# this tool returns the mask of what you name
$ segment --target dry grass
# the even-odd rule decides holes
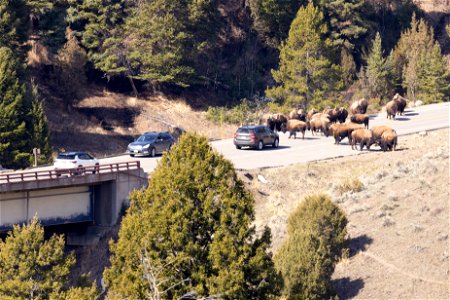
[[[251,171],[252,179],[242,176],[256,198],[256,219],[255,224],[258,232],[267,224],[272,230],[273,238],[272,250],[276,252],[286,235],[286,225],[288,216],[306,195],[320,192],[327,193],[345,210],[349,219],[348,229],[350,240],[351,255],[339,263],[333,276],[340,298],[379,299],[408,299],[417,298],[440,299],[448,298],[449,253],[448,249],[449,177],[449,129],[431,132],[426,136],[412,135],[400,138],[399,147],[403,151],[385,152],[373,152],[355,157],[348,157],[306,164],[294,165],[286,167]],[[267,184],[263,184],[255,179],[259,173],[267,179]]]

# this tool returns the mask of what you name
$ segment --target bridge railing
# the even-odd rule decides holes
[[[13,183],[29,181],[34,181],[54,179],[58,179],[62,177],[81,176],[92,174],[100,174],[117,172],[140,169],[140,161],[132,161],[130,162],[123,162],[84,167],[79,167],[67,169],[56,169],[36,171],[30,171],[18,173],[16,172],[12,173],[0,174],[0,184],[9,183]]]

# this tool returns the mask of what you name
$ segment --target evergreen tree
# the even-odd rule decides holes
[[[214,296],[224,299],[271,299],[278,294],[280,283],[267,250],[270,243],[270,234],[267,228],[261,238],[255,238],[254,229],[251,225],[254,219],[253,198],[235,172],[231,163],[225,159],[208,145],[207,139],[187,133],[182,135],[178,145],[164,155],[153,173],[147,189],[131,194],[131,207],[122,222],[117,243],[111,244],[111,266],[104,273],[110,299],[160,299],[177,299],[183,296],[199,297]]]
[[[373,42],[372,48],[367,61],[367,66],[365,69],[365,75],[367,79],[368,88],[370,97],[377,97],[380,99],[380,103],[387,97],[391,94],[394,84],[395,73],[394,70],[393,54],[391,53],[388,57],[384,57],[384,53],[382,47],[380,34],[378,32]]]
[[[24,44],[28,38],[28,33],[29,19],[27,16],[27,8],[25,0],[0,0],[0,47],[7,47],[13,49],[20,49],[21,52],[25,50]]]
[[[250,0],[249,5],[253,20],[253,26],[264,41],[269,45],[273,47],[278,47],[282,41],[286,39],[288,35],[289,29],[293,19],[295,18],[295,14],[298,10],[302,1],[294,0]]]
[[[64,251],[64,236],[53,236],[47,241],[44,240],[44,230],[35,217],[29,225],[17,226],[10,232],[4,241],[0,241],[0,298],[6,300],[11,299],[75,299],[71,296],[78,294],[94,296],[88,299],[96,299],[98,294],[94,286],[89,288],[76,288],[66,291],[66,285],[70,269],[75,263],[75,256],[72,254],[66,255]]]
[[[195,70],[186,61],[188,49],[192,50],[188,45],[193,38],[186,27],[188,18],[188,10],[185,3],[173,0],[145,0],[131,10],[130,16],[127,20],[126,29],[126,35],[130,37],[130,63],[136,75],[133,77],[144,80],[149,81],[152,86],[155,87],[162,83],[174,84],[183,87],[189,86]]]
[[[131,67],[129,60],[129,50],[128,42],[131,37],[124,30],[124,26],[131,1],[119,0],[68,0],[69,5],[68,14],[68,18],[72,28],[81,38],[81,44],[88,49],[88,57],[95,67],[106,73],[107,77],[118,76],[124,76],[128,78],[135,94],[139,93],[138,92],[131,77],[137,75]]]
[[[0,49],[0,165],[7,168],[23,168],[28,165],[31,157],[30,150],[27,146],[26,117],[25,101],[26,91],[24,84],[20,83],[19,74],[20,64],[9,48],[4,47]]]
[[[31,148],[39,148],[41,153],[38,160],[38,164],[43,164],[51,162],[52,158],[52,151],[50,143],[50,136],[47,123],[47,117],[46,117],[43,105],[43,101],[39,98],[38,89],[36,85],[32,84],[32,105],[30,114],[31,118],[31,124],[32,128],[30,141],[31,145],[30,144]]]
[[[328,92],[334,91],[337,87],[338,83],[337,73],[337,67],[331,64],[330,60],[326,56],[328,49],[327,40],[322,39],[327,30],[326,26],[323,22],[323,14],[310,2],[307,7],[301,7],[291,26],[287,42],[281,47],[280,56],[280,66],[278,70],[272,70],[272,75],[278,85],[266,90],[266,95],[278,101],[287,103],[291,106],[315,104],[320,106],[320,102],[325,98],[324,95]]]
[[[330,296],[330,281],[336,263],[341,254],[345,242],[347,219],[343,211],[326,196],[322,195],[307,196],[289,217],[288,222],[288,235],[287,239],[278,252],[275,258],[276,267],[282,273],[284,281],[284,293],[288,299],[324,299]]]
[[[436,41],[431,50],[422,52],[418,62],[418,72],[417,76],[419,84],[418,85],[418,96],[426,103],[434,103],[438,102],[449,101],[450,91],[450,84],[448,80],[450,75],[448,70],[446,67],[446,61],[441,52],[440,45]]]

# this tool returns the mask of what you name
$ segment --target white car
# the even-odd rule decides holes
[[[54,163],[55,170],[69,169],[80,168],[86,168],[93,173],[95,173],[96,169],[95,167],[99,166],[99,161],[86,152],[62,152],[64,153],[59,153],[57,158]]]

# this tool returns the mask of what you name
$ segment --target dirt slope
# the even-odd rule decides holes
[[[350,257],[338,264],[333,277],[340,298],[377,299],[449,299],[449,258],[448,254],[449,212],[449,130],[429,132],[426,136],[414,135],[400,137],[398,151],[385,153],[376,151],[355,157],[342,158],[307,164],[271,169],[257,170],[243,174],[242,178],[246,181],[256,198],[256,225],[260,231],[264,225],[270,225],[273,235],[273,250],[276,251],[285,237],[287,217],[292,210],[296,208],[304,196],[312,193],[323,192],[329,194],[347,213],[349,220],[348,226]],[[339,193],[345,184],[355,179],[364,186],[360,192]],[[260,174],[268,181],[265,185],[256,178]]]

